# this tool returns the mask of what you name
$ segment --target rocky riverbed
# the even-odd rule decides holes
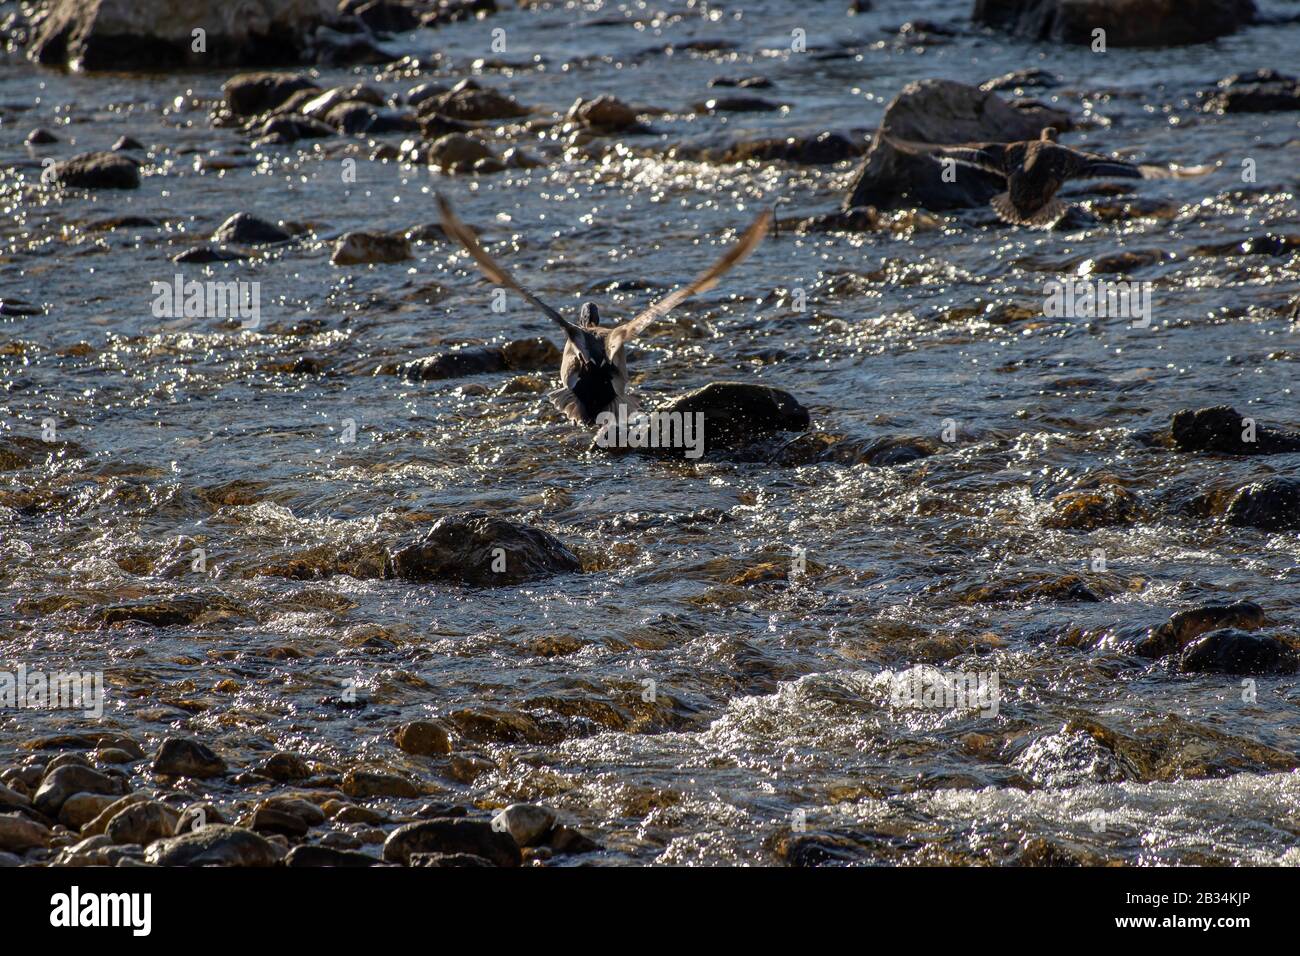
[[[1297,215],[1300,21],[1294,3],[1198,0],[1197,30],[1149,21],[1116,31],[1102,51],[1068,5],[1042,2],[619,4],[262,0],[263,17],[149,19],[150,6],[105,2],[104,17],[88,25],[75,3],[0,3],[0,590],[0,865],[452,866],[710,864],[1297,864],[1300,833],[1300,219]],[[613,454],[550,406],[563,340],[517,296],[498,296],[440,227],[433,193],[442,193],[518,278],[568,316],[589,299],[614,321],[630,317],[716,259],[762,208],[778,212],[773,233],[721,283],[650,327],[631,353],[632,385],[644,406],[704,417],[703,453]],[[1147,165],[1202,167],[1188,178],[1069,181],[1067,215],[1046,231],[1004,225],[988,205],[997,177],[945,170],[916,145],[1034,138],[1046,126],[1071,146]],[[1146,316],[1050,311],[1050,286],[1131,282],[1149,295]],[[60,708],[56,685],[74,673],[98,691]]]

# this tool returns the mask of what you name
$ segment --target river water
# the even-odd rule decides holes
[[[322,88],[361,78],[389,93],[472,75],[548,117],[598,93],[667,110],[647,132],[572,151],[545,129],[514,135],[544,165],[480,178],[367,159],[369,148],[343,138],[255,149],[207,116],[231,70],[158,75],[65,75],[12,58],[0,66],[1,297],[45,306],[45,315],[0,317],[0,436],[33,461],[0,472],[0,646],[6,666],[103,672],[108,694],[102,722],[62,712],[0,712],[0,756],[41,735],[111,728],[148,744],[178,731],[208,742],[237,768],[284,749],[339,769],[366,766],[407,773],[480,808],[527,800],[556,806],[605,847],[597,864],[763,864],[828,858],[905,864],[1106,861],[1151,864],[1300,862],[1300,692],[1293,677],[1240,677],[1184,674],[1072,632],[1158,624],[1179,609],[1214,600],[1255,600],[1286,634],[1300,630],[1300,533],[1236,528],[1196,513],[1196,498],[1268,476],[1300,478],[1300,454],[1245,458],[1176,453],[1151,437],[1181,408],[1226,404],[1270,425],[1298,426],[1298,255],[1226,255],[1206,248],[1296,229],[1297,113],[1206,115],[1196,94],[1230,73],[1295,66],[1300,24],[1253,28],[1209,46],[1105,52],[1027,43],[971,27],[966,4],[878,1],[871,12],[848,16],[845,3],[558,3],[399,36],[384,46],[422,61],[418,77],[322,69]],[[540,297],[567,312],[589,297],[622,319],[700,270],[763,208],[778,203],[783,223],[836,208],[852,166],[714,165],[668,157],[674,145],[831,129],[862,137],[905,83],[935,76],[973,84],[1027,66],[1060,73],[1061,86],[1031,94],[1090,123],[1063,141],[1148,162],[1221,165],[1205,178],[1139,183],[1131,197],[1075,193],[1105,209],[1142,208],[1081,230],[1037,232],[996,225],[987,211],[887,216],[874,232],[797,234],[785,226],[715,289],[649,330],[631,356],[635,388],[649,404],[712,381],[748,381],[786,388],[811,410],[816,430],[859,438],[926,436],[940,453],[903,465],[674,462],[599,454],[544,401],[552,373],[413,382],[377,369],[452,346],[554,334],[517,299],[493,313],[487,285],[445,241],[422,242],[404,264],[334,267],[330,239],[349,229],[394,230],[437,221],[432,191],[442,191]],[[490,590],[313,573],[339,554],[412,535],[443,514],[474,508],[505,515],[554,533],[582,559],[585,572]],[[1044,282],[1093,272],[1123,251],[1139,255],[1120,277],[1153,283],[1150,328],[1116,318],[1043,318]],[[467,709],[530,715],[542,734],[463,742],[471,769],[398,752],[389,735],[402,722]],[[39,185],[40,158],[106,148],[124,133],[152,147],[140,190],[61,193]],[[261,325],[156,319],[150,282],[188,277],[261,282]],[[240,263],[180,267],[169,261],[237,211],[302,225],[305,237]],[[1137,519],[1089,531],[1055,529],[1048,520],[1055,495],[1109,477],[1138,497]],[[998,711],[900,706],[896,693],[921,668],[997,676]],[[695,115],[712,77],[767,76],[778,112]],[[170,625],[104,624],[103,608],[145,598],[199,610]],[[920,17],[952,29],[927,45],[900,40],[893,28]],[[1031,596],[1021,585],[1076,575],[1098,601],[1052,585]],[[29,148],[22,139],[40,125],[62,142]],[[330,706],[351,680],[364,709]],[[102,228],[115,216],[149,217],[160,225]],[[240,787],[217,781],[205,791],[234,803]],[[355,184],[338,173],[347,156],[359,158]],[[806,30],[807,52],[790,52],[793,30]],[[44,420],[55,419],[55,442],[38,445]],[[306,357],[324,370],[291,372]]]

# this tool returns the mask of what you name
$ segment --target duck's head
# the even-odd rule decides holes
[[[584,302],[581,307],[579,317],[579,324],[583,327],[595,327],[599,326],[599,312],[595,303],[591,302]]]

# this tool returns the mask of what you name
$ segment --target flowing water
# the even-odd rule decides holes
[[[1300,631],[1300,534],[1230,527],[1194,503],[1265,476],[1300,478],[1300,454],[1242,458],[1176,452],[1153,437],[1178,409],[1227,403],[1263,423],[1297,427],[1299,247],[1253,256],[1209,250],[1258,236],[1296,234],[1297,113],[1206,115],[1196,94],[1229,73],[1294,66],[1300,24],[1251,28],[1212,45],[1156,51],[1039,46],[971,27],[967,4],[881,1],[855,17],[840,3],[555,3],[399,36],[384,46],[422,61],[419,75],[321,69],[321,88],[362,78],[388,93],[472,75],[548,117],[599,93],[667,110],[650,130],[568,149],[554,130],[514,128],[510,136],[545,165],[476,178],[376,160],[362,139],[261,147],[208,119],[230,70],[156,75],[64,75],[12,58],[0,66],[1,297],[45,306],[44,315],[0,317],[0,436],[16,454],[0,476],[0,647],[5,668],[102,670],[108,694],[101,722],[64,712],[0,711],[0,755],[45,735],[111,728],[147,743],[178,732],[209,742],[237,768],[284,749],[341,770],[361,765],[403,772],[482,808],[528,799],[558,807],[606,848],[586,860],[607,864],[769,863],[827,858],[908,864],[989,862],[1296,863],[1300,821],[1300,693],[1293,677],[1257,677],[1253,701],[1238,676],[1180,674],[1112,643],[1071,640],[1079,631],[1147,627],[1206,600],[1256,600],[1286,634]],[[331,266],[331,239],[350,229],[395,230],[437,221],[432,192],[443,191],[528,286],[565,312],[589,298],[620,320],[692,276],[765,206],[779,205],[783,228],[716,288],[650,329],[631,356],[635,387],[647,405],[715,380],[786,388],[811,410],[816,430],[859,438],[923,436],[939,453],[903,465],[675,462],[589,452],[590,436],[561,420],[544,398],[553,372],[413,382],[382,367],[452,346],[555,334],[516,297],[502,315],[462,252],[432,237],[404,264]],[[997,225],[987,211],[885,214],[877,231],[795,233],[787,224],[837,207],[852,167],[690,162],[673,146],[831,129],[862,137],[905,83],[934,76],[973,83],[1033,65],[1061,74],[1061,86],[1032,94],[1088,123],[1063,141],[1148,162],[1222,165],[1205,178],[1139,183],[1134,194],[1074,193],[1102,219],[1084,230],[1036,232]],[[334,558],[410,537],[444,514],[474,508],[508,516],[554,533],[582,559],[584,572],[485,590],[324,572]],[[1138,255],[1114,277],[1152,282],[1152,322],[1042,316],[1044,282],[1063,276],[1098,276],[1124,251]],[[151,146],[139,191],[62,192],[39,184],[40,158],[106,148],[124,133]],[[260,281],[261,325],[155,318],[150,282],[187,278]],[[462,741],[460,763],[405,755],[389,739],[398,724],[464,709],[532,717],[517,738]],[[303,226],[303,237],[235,263],[178,266],[169,261],[239,211]],[[899,706],[897,688],[928,669],[997,676],[998,711]],[[1139,498],[1136,520],[1093,530],[1059,530],[1048,520],[1057,494],[1113,479]],[[787,105],[779,112],[695,115],[689,105],[722,92],[753,93]],[[106,609],[145,599],[179,611],[175,624],[117,621]],[[953,33],[911,44],[895,28],[923,16]],[[770,90],[711,91],[712,77],[767,76]],[[60,136],[52,147],[22,145],[37,125]],[[235,782],[208,782],[219,801],[244,799]],[[118,216],[151,217],[158,225],[103,226]],[[792,30],[806,30],[807,52],[790,52]],[[358,158],[355,184],[339,175],[346,157]],[[349,685],[365,707],[334,706]]]

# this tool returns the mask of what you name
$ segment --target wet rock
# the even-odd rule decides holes
[[[427,140],[436,140],[446,135],[454,133],[465,133],[478,129],[474,124],[450,118],[434,111],[430,112],[421,111],[419,117],[421,135]]]
[[[1152,629],[1138,642],[1134,649],[1137,654],[1150,658],[1157,658],[1179,652],[1199,636],[1211,631],[1228,628],[1254,630],[1264,627],[1268,622],[1264,610],[1257,604],[1245,600],[1231,603],[1212,603],[1174,613],[1167,622]]]
[[[502,346],[502,353],[508,369],[515,371],[531,371],[557,368],[561,358],[561,352],[549,339],[540,337],[511,341]]]
[[[1300,110],[1300,79],[1270,70],[1260,70],[1250,74],[1230,76],[1220,81],[1214,93],[1210,95],[1204,107],[1205,111],[1221,113],[1244,113]]]
[[[208,605],[198,596],[181,596],[173,598],[153,599],[149,598],[98,608],[91,614],[91,620],[97,624],[109,627],[125,624],[140,623],[156,627],[164,627],[192,623],[208,609]]]
[[[774,85],[769,79],[759,76],[740,78],[715,77],[709,81],[710,88],[770,88]]]
[[[547,837],[549,847],[557,854],[569,854],[574,855],[593,852],[601,849],[600,845],[576,829],[565,826],[556,826]]]
[[[173,257],[172,261],[177,263],[206,264],[218,262],[245,260],[251,257],[247,254],[231,250],[217,249],[209,247],[197,247],[183,252]]]
[[[716,97],[692,105],[692,111],[702,114],[724,112],[768,112],[781,110],[783,105],[760,97],[729,96],[731,97]]]
[[[477,707],[453,711],[447,718],[455,727],[457,732],[466,740],[478,742],[547,744],[556,742],[558,735],[551,729],[542,727],[535,718],[527,714],[490,707]]]
[[[1278,429],[1256,423],[1252,417],[1244,416],[1231,406],[1222,405],[1192,410],[1181,410],[1173,416],[1170,433],[1175,447],[1182,451],[1207,451],[1241,455],[1280,454],[1300,451],[1300,433]]]
[[[103,832],[114,845],[133,844],[145,846],[155,841],[174,836],[179,817],[175,810],[158,801],[146,800],[131,804],[112,817]]]
[[[213,824],[225,824],[230,823],[217,807],[209,803],[192,804],[182,812],[175,826],[175,834],[181,834],[191,832]]]
[[[110,820],[124,809],[132,805],[149,799],[144,793],[132,792],[112,802],[106,807],[92,820],[81,827],[81,836],[86,837],[104,833]]]
[[[1159,0],[985,0],[977,0],[971,17],[975,22],[1007,30],[1026,39],[1086,45],[1092,44],[1094,28],[1104,29],[1107,47],[1164,47],[1208,42],[1254,22],[1255,10],[1253,0],[1188,0],[1176,6]]]
[[[492,152],[488,146],[480,140],[462,133],[450,133],[439,138],[430,145],[426,155],[428,163],[450,170],[471,166],[480,160],[492,157]]]
[[[422,83],[406,92],[405,101],[409,106],[417,108],[423,103],[447,92],[447,87],[436,83]]]
[[[139,141],[133,137],[124,135],[114,142],[110,149],[114,151],[144,151],[146,147]]]
[[[979,86],[981,90],[990,91],[1005,91],[1031,87],[1045,88],[1053,88],[1060,85],[1062,79],[1059,75],[1037,68],[1029,68],[1011,72],[989,80]]]
[[[156,842],[147,848],[145,860],[156,865],[195,867],[207,866],[262,867],[276,865],[283,855],[275,845],[251,830],[219,824],[215,824]]]
[[[703,414],[703,441],[705,454],[716,451],[735,451],[766,440],[783,431],[802,431],[809,427],[811,420],[809,412],[789,392],[769,386],[745,383],[715,382],[674,399],[656,409],[656,413],[688,415]],[[662,453],[681,455],[684,449],[658,449]]]
[[[336,242],[331,258],[331,263],[335,265],[375,264],[400,262],[412,258],[409,242],[404,235],[397,234],[391,235],[358,231],[346,233]]]
[[[334,128],[321,121],[293,114],[285,114],[271,117],[258,130],[259,139],[275,138],[284,143],[290,143],[302,139],[316,139],[334,136],[336,132]]]
[[[351,35],[332,30],[325,27],[318,27],[308,47],[310,57],[316,62],[324,66],[336,67],[360,65],[379,65],[393,62],[398,57],[374,44],[367,35]]]
[[[418,853],[469,854],[487,859],[496,866],[509,867],[519,866],[522,860],[519,847],[508,833],[495,831],[489,821],[443,818],[403,825],[393,832],[384,843],[383,858],[386,862],[408,865],[411,855]]]
[[[29,133],[25,140],[26,145],[45,145],[59,142],[59,138],[44,128],[36,128]]]
[[[603,95],[591,100],[578,99],[569,109],[568,118],[592,129],[603,132],[614,132],[630,130],[640,125],[634,109],[612,96]]]
[[[90,793],[77,793],[69,797],[59,810],[58,821],[72,830],[77,832],[94,820],[109,806],[118,801],[114,796]]]
[[[1272,478],[1249,485],[1238,490],[1229,503],[1225,515],[1228,524],[1240,527],[1252,527],[1267,531],[1283,531],[1300,529],[1300,481],[1278,478]]]
[[[505,829],[519,847],[529,847],[538,845],[546,841],[557,822],[557,815],[554,810],[544,806],[533,804],[512,804],[499,812],[493,819],[493,826],[498,829]]]
[[[275,807],[262,805],[255,810],[247,820],[241,820],[241,824],[256,832],[278,834],[295,839],[305,836],[309,828],[306,822],[298,816]]]
[[[22,853],[30,849],[48,846],[53,833],[48,828],[21,814],[0,813],[0,851]]]
[[[1045,527],[1068,530],[1093,530],[1097,528],[1128,525],[1137,520],[1140,502],[1135,494],[1112,482],[1097,488],[1072,491],[1060,494],[1051,502],[1052,512],[1043,522]]]
[[[69,763],[46,774],[33,798],[33,804],[37,810],[52,819],[56,819],[64,803],[75,794],[84,793],[119,796],[126,790],[121,777],[109,776],[87,767]]]
[[[972,86],[943,79],[928,79],[906,85],[887,106],[879,128],[897,140],[936,144],[949,144],[985,141],[1013,141],[1038,138],[1045,123],[1037,116],[1028,116],[993,93]],[[1055,128],[1061,129],[1068,125],[1068,118],[1064,113],[1054,118],[1067,120]]]
[[[420,790],[410,780],[395,774],[365,770],[350,770],[343,779],[341,788],[344,793],[356,799],[375,797],[399,797],[406,798],[420,796]]]
[[[259,0],[254,13],[246,4],[213,3],[208,0],[53,0],[49,15],[38,25],[28,55],[44,64],[64,63],[85,70],[163,70],[185,65],[207,68],[224,65],[300,62],[306,58],[310,31],[335,17],[335,5],[329,0]],[[195,29],[205,30],[203,50],[193,49]]]
[[[454,119],[475,121],[509,119],[517,118],[528,115],[530,111],[512,98],[492,89],[482,88],[472,80],[465,80],[455,86],[452,90],[426,101],[421,112],[435,112]]]
[[[986,205],[990,198],[1005,189],[1005,179],[972,167],[963,167],[952,182],[944,182],[942,163],[911,143],[946,144],[983,141],[1011,141],[1038,138],[1044,125],[1062,128],[1068,124],[1068,117],[1032,115],[1011,106],[991,92],[947,80],[926,80],[908,85],[889,103],[880,127],[853,181],[843,209],[869,206],[884,209],[918,207],[938,211]]]
[[[223,84],[222,89],[226,106],[233,115],[241,117],[258,115],[280,107],[296,93],[303,91],[314,91],[319,89],[318,85],[302,74],[261,72],[236,75]]]
[[[288,867],[366,867],[380,865],[380,860],[362,853],[314,845],[303,845],[292,848],[285,859],[284,865]]]
[[[481,512],[465,512],[441,517],[421,539],[390,552],[387,569],[389,576],[418,582],[444,580],[475,586],[514,585],[546,576],[581,571],[581,563],[558,539],[546,532]]]
[[[300,756],[284,752],[277,752],[269,757],[255,768],[257,772],[274,780],[284,782],[305,779],[312,774],[306,761]]]
[[[340,12],[354,16],[371,30],[377,32],[398,33],[413,30],[421,25],[421,13],[414,4],[398,2],[394,0],[364,0],[364,2],[350,2],[346,1],[340,5]]]
[[[318,826],[325,822],[326,816],[322,808],[308,800],[290,793],[276,795],[268,798],[260,803],[257,808],[291,816],[299,820],[306,826]]]
[[[211,237],[213,242],[251,245],[286,241],[291,238],[290,234],[273,223],[250,214],[242,212],[231,216],[218,227]]]
[[[407,862],[410,867],[459,868],[493,868],[497,866],[492,861],[481,856],[469,853],[443,853],[426,852],[411,854]]]
[[[25,809],[31,806],[31,797],[0,783],[0,812],[5,812],[15,809]]]
[[[445,724],[435,721],[415,721],[402,725],[394,734],[394,741],[400,750],[411,754],[427,756],[450,754],[452,749],[450,730]]]
[[[748,139],[735,139],[720,145],[708,145],[701,147],[686,145],[674,147],[670,152],[670,158],[694,159],[705,162],[725,164],[750,161],[759,162],[783,161],[803,165],[829,165],[860,156],[865,152],[865,146],[841,132],[824,131],[804,135],[770,138]]]
[[[462,377],[490,372],[504,372],[508,367],[502,350],[497,347],[470,347],[461,348],[414,360],[402,367],[406,377],[418,381],[431,381]]]
[[[134,189],[140,186],[139,166],[129,158],[113,152],[93,152],[75,156],[53,166],[55,179],[64,186],[91,189]]]
[[[1298,657],[1296,651],[1277,637],[1250,633],[1232,628],[1225,628],[1202,635],[1191,642],[1178,655],[1175,669],[1187,673],[1217,673],[1237,675],[1252,674],[1287,674],[1296,672]]]
[[[193,739],[178,737],[168,737],[162,741],[152,765],[153,772],[158,775],[182,776],[198,778],[204,778],[221,775],[228,769],[225,761],[207,746]]]

